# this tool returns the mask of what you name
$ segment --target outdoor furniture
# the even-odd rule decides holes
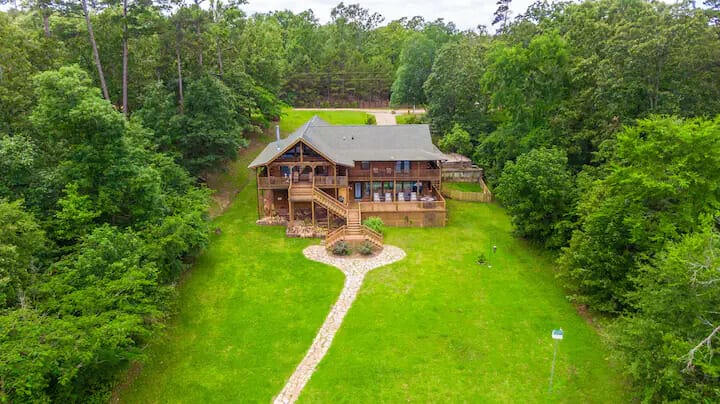
[[[379,193],[375,192],[374,194],[373,192],[373,201],[375,202],[379,202],[381,201]]]
[[[386,168],[386,176],[392,176],[392,168],[388,168],[390,167]]]
[[[392,202],[392,193],[388,192],[386,193],[385,194],[385,202]]]
[[[402,192],[398,192],[397,195],[397,201],[405,201],[404,193]]]
[[[417,193],[415,192],[411,192],[410,197],[410,201],[417,201]]]
[[[379,172],[378,167],[377,169],[376,167],[372,169],[373,175],[379,175]]]

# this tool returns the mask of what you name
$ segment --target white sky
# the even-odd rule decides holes
[[[425,20],[430,21],[440,18],[454,22],[459,29],[474,29],[478,24],[487,25],[489,32],[495,32],[491,25],[493,14],[497,7],[496,0],[422,0],[418,1],[402,0],[344,0],[345,5],[358,3],[363,7],[379,13],[385,17],[385,23],[404,17],[422,16]],[[322,24],[329,20],[331,9],[339,4],[341,0],[248,0],[248,4],[240,6],[248,14],[288,9],[295,12],[311,9]],[[524,13],[528,6],[536,0],[512,0],[511,5],[512,16]]]

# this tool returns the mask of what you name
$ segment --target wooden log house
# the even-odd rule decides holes
[[[270,143],[248,167],[256,169],[258,193],[258,218],[283,216],[290,223],[302,221],[310,225],[327,227],[326,245],[330,245],[339,240],[366,240],[381,246],[383,238],[362,225],[362,221],[371,216],[380,217],[387,226],[444,226],[446,219],[445,201],[439,191],[442,175],[442,163],[446,156],[432,144],[428,125],[369,126],[331,125],[315,117],[287,137]]]

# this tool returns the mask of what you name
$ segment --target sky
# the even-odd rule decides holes
[[[385,23],[403,17],[421,16],[426,20],[430,21],[440,18],[454,22],[458,28],[462,30],[475,28],[479,24],[488,26],[490,32],[494,31],[491,27],[494,12],[497,8],[496,0],[423,0],[419,1],[403,0],[344,0],[345,5],[358,3],[363,7],[379,13],[385,17]],[[240,6],[248,14],[288,9],[295,12],[311,9],[322,24],[329,20],[331,9],[339,4],[341,0],[248,0],[248,4]],[[528,6],[536,0],[513,0],[510,7],[513,16],[524,13]]]

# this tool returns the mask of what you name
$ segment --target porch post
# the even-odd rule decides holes
[[[288,196],[289,210],[289,220],[290,224],[294,223],[294,209],[292,201]]]
[[[314,228],[316,224],[315,221],[315,209],[314,200],[311,200],[311,212],[312,224]]]

